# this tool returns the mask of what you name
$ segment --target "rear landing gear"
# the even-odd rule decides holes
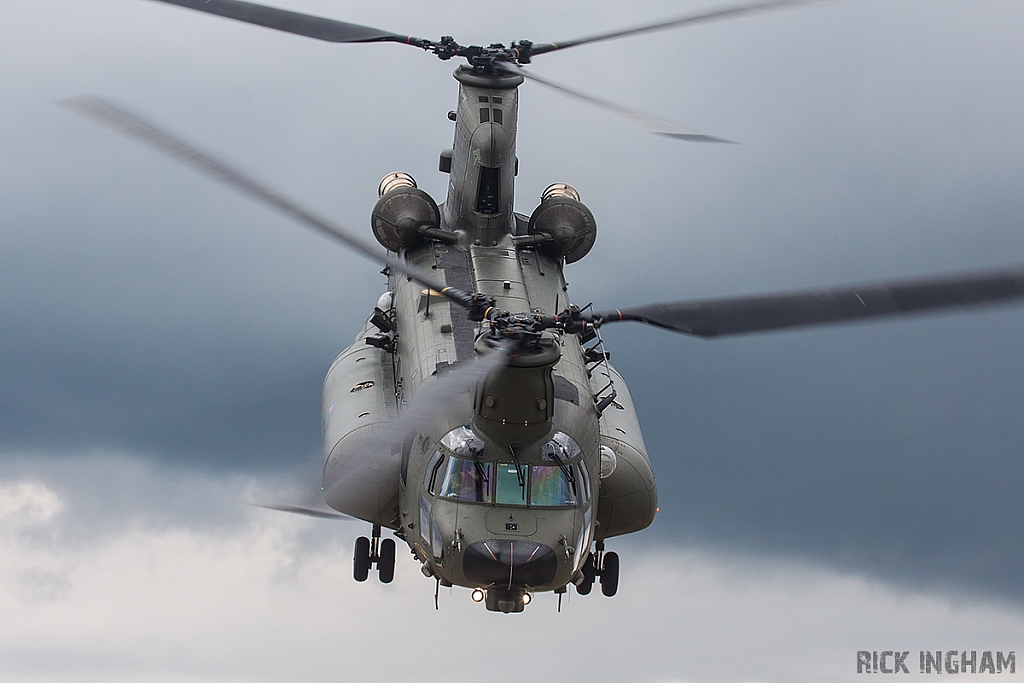
[[[393,539],[380,539],[381,529],[380,525],[373,525],[372,538],[360,537],[356,539],[353,560],[353,578],[358,582],[365,582],[373,565],[377,566],[379,580],[383,583],[390,583],[394,578],[396,555],[396,545]]]
[[[604,552],[604,541],[597,541],[595,545],[595,552],[589,554],[581,569],[583,577],[576,585],[577,592],[582,595],[586,595],[590,593],[596,580],[600,580],[602,594],[608,597],[614,596],[617,591],[619,576],[619,556],[614,552]]]

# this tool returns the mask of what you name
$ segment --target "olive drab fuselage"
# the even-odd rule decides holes
[[[468,319],[466,311],[401,274],[391,273],[379,305],[388,321],[384,327],[368,321],[353,344],[340,355],[328,373],[323,394],[324,489],[327,503],[339,511],[395,531],[423,564],[424,573],[442,582],[495,592],[560,590],[578,577],[593,541],[642,529],[652,523],[657,506],[656,488],[633,405],[623,380],[596,350],[587,356],[581,335],[545,330],[536,351],[512,356],[472,389],[438,402],[406,439],[371,465],[356,466],[361,453],[389,437],[392,422],[416,396],[489,349],[479,324]],[[513,212],[519,76],[480,75],[463,66],[454,74],[460,85],[453,148],[442,155],[442,169],[450,164],[448,194],[431,237],[391,226],[389,246],[418,267],[443,275],[447,285],[490,296],[502,310],[555,315],[570,305],[562,269],[567,253],[530,236],[530,220]],[[429,216],[431,199],[417,189],[419,205],[410,216]],[[581,216],[590,212],[572,198],[567,201]],[[591,223],[583,253],[593,244],[592,216]],[[397,203],[379,209],[384,221]]]

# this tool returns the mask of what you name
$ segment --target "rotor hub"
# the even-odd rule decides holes
[[[532,351],[538,351],[542,333],[551,326],[546,324],[544,316],[534,313],[511,313],[503,311],[491,316],[491,331],[488,340],[493,340],[496,345],[507,345],[511,343],[514,348]]]

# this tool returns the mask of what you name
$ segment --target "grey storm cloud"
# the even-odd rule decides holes
[[[333,356],[352,340],[385,284],[376,267],[172,164],[62,113],[51,102],[88,91],[110,96],[211,148],[356,231],[366,231],[378,179],[390,170],[409,170],[434,197],[444,196],[446,177],[436,171],[437,153],[451,143],[452,65],[396,45],[331,46],[138,0],[42,0],[7,4],[0,43],[0,363],[0,451],[71,461],[105,449],[181,471],[270,476],[308,469],[318,451],[320,382]],[[849,0],[553,54],[533,67],[540,74],[742,145],[687,145],[654,137],[532,84],[523,86],[517,209],[528,214],[548,182],[571,181],[597,216],[600,234],[593,254],[566,271],[575,301],[609,306],[923,275],[1024,262],[1024,154],[1022,77],[1024,8],[1006,0]],[[663,507],[655,526],[635,542],[708,547],[806,559],[912,586],[932,585],[1023,600],[1020,482],[1024,480],[1024,309],[1010,309],[705,342],[642,327],[607,330],[612,360],[630,382],[658,479]],[[461,41],[557,40],[718,4],[644,0],[633,2],[520,3],[499,13],[471,3],[352,3],[312,0],[279,5],[429,37],[451,34]]]

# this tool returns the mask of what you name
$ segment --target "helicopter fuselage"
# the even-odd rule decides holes
[[[465,310],[402,274],[389,273],[388,290],[354,344],[340,355],[327,375],[323,396],[324,491],[327,503],[334,509],[392,530],[407,543],[427,574],[443,584],[482,589],[490,609],[519,612],[529,592],[565,589],[567,583],[585,580],[592,542],[645,528],[653,521],[657,504],[656,488],[634,407],[622,378],[609,364],[599,338],[547,329],[531,350],[522,349],[457,395],[431,400],[415,425],[368,467],[366,460],[377,444],[397,437],[391,430],[411,402],[431,396],[431,387],[481,355],[501,352],[488,347],[486,325],[469,320]],[[513,313],[556,314],[570,305],[562,269],[566,256],[530,230],[536,223],[513,211],[518,76],[486,76],[464,67],[455,72],[460,85],[454,146],[441,156],[451,164],[447,199],[438,212],[440,239],[407,237],[396,250],[411,264],[442,275],[448,285],[488,295],[500,309]]]

